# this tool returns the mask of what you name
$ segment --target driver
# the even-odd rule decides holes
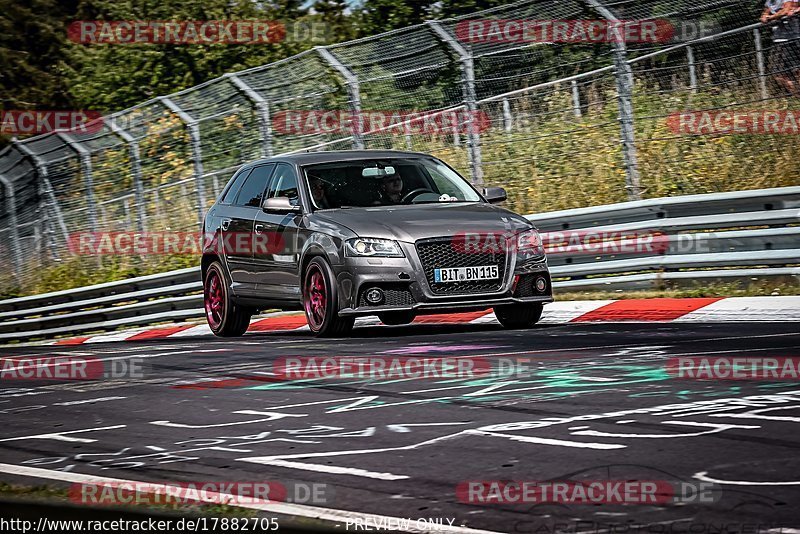
[[[380,204],[400,204],[402,200],[402,193],[404,186],[402,178],[399,173],[394,173],[396,174],[384,176],[380,189]]]
[[[325,188],[325,182],[320,177],[312,175],[309,178],[309,185],[314,204],[320,209],[329,209],[333,207],[330,201],[328,200]]]

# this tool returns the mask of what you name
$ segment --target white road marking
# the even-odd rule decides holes
[[[251,410],[240,410],[232,413],[246,414],[269,415],[269,417],[260,419],[245,421],[224,423],[205,425],[195,425],[176,423],[164,420],[156,421],[151,421],[150,424],[160,426],[179,428],[189,428],[193,429],[208,428],[213,428],[233,426],[271,421],[288,417],[307,417],[307,413],[298,415],[292,414],[285,414],[274,412],[258,412]]]
[[[77,430],[43,434],[6,438],[0,439],[1,442],[27,440],[28,439],[52,439],[58,441],[89,443],[95,442],[98,440],[87,438],[75,438],[69,437],[66,435],[71,434],[95,431],[125,428],[127,425],[114,425],[116,426],[101,427]]]
[[[685,421],[662,421],[661,424],[670,425],[699,427],[704,428],[711,428],[712,430],[698,432],[674,434],[647,434],[625,433],[611,433],[594,430],[581,430],[573,432],[573,435],[599,437],[622,438],[672,439],[677,438],[696,437],[723,432],[733,429],[757,429],[761,428],[760,426],[746,425],[720,424]]]
[[[412,450],[442,441],[448,441],[466,435],[466,431],[435,438],[411,445],[394,447],[369,449],[360,449],[341,451],[330,451],[307,453],[301,453],[284,455],[266,456],[246,458],[241,458],[237,460],[253,463],[265,463],[277,460],[308,458],[323,457],[342,456],[368,454],[393,451]]]
[[[626,448],[626,445],[616,444],[590,443],[556,439],[545,438],[488,432],[476,430],[466,430],[466,434],[478,435],[494,437],[501,437],[509,440],[518,442],[577,448],[593,449],[600,450],[608,450]]]
[[[327,465],[305,463],[282,460],[271,460],[273,461],[260,462],[261,464],[287,468],[333,474],[345,474],[390,481],[407,479],[411,477],[405,475],[398,475],[390,473],[377,472],[356,468]]]
[[[395,526],[402,518],[305,505],[288,503],[242,503],[238,507],[253,509],[273,513],[291,515],[327,521],[342,522],[357,519],[364,523],[368,520],[372,522],[381,521],[391,522]],[[15,475],[33,477],[72,483],[95,484],[115,484],[123,483],[155,486],[155,484],[147,482],[107,477],[102,477],[70,472],[56,471],[39,468],[0,463],[0,472]],[[437,525],[437,532],[457,534],[502,534],[495,531],[481,530],[458,526]],[[237,497],[230,494],[207,492],[208,502],[219,502],[223,500],[233,500]],[[418,528],[413,520],[406,531],[413,534],[429,532]],[[176,492],[181,491],[181,487],[164,485],[171,491]],[[202,492],[200,497],[206,496]]]
[[[442,426],[446,426],[463,425],[470,424],[470,422],[440,422],[438,423],[426,423],[404,424],[400,424],[386,425],[387,429],[394,432],[403,433],[411,432],[410,427]]]
[[[78,400],[74,401],[60,402],[53,403],[54,406],[68,406],[85,404],[115,400],[120,400],[125,399],[128,397],[116,396],[110,397],[103,397],[90,399]]]
[[[748,486],[793,486],[800,485],[800,481],[771,482],[749,481],[745,481],[725,480],[709,477],[707,471],[701,471],[692,476],[694,478],[701,481],[725,485]]]

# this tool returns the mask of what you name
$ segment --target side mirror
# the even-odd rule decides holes
[[[265,212],[274,213],[300,213],[301,209],[299,205],[292,205],[288,197],[273,197],[264,201],[262,208]]]
[[[483,189],[483,194],[487,201],[493,204],[499,203],[503,202],[507,200],[507,194],[505,189],[501,187],[487,187]]]

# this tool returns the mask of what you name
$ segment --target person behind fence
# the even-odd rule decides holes
[[[775,45],[773,49],[772,59],[775,78],[780,86],[793,96],[800,96],[800,15],[800,0],[767,0],[760,20],[764,24],[773,24],[773,41]]]

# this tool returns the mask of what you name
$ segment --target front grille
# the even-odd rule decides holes
[[[423,267],[428,284],[434,294],[441,295],[470,294],[498,292],[501,288],[506,275],[506,258],[504,252],[492,253],[468,253],[459,251],[454,247],[452,238],[441,238],[439,239],[424,240],[416,242],[416,250]],[[497,264],[500,278],[496,280],[435,283],[434,269],[440,268],[488,266]]]
[[[384,293],[384,302],[379,306],[400,307],[407,307],[415,304],[415,300],[407,285],[397,284],[392,285],[384,284],[366,284],[361,288],[358,303],[358,307],[369,307],[373,306],[366,301],[365,295],[368,290],[373,287],[379,287]]]

